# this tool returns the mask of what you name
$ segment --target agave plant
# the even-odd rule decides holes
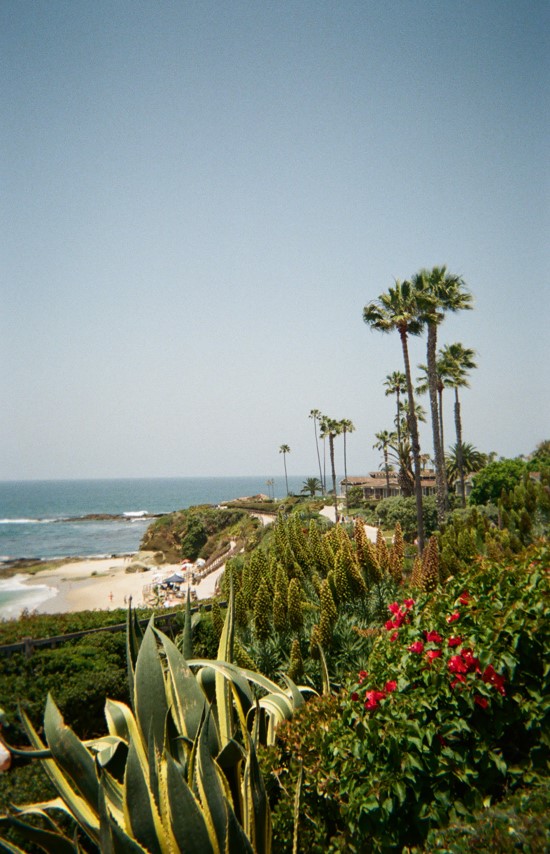
[[[272,743],[278,722],[291,716],[304,699],[302,691],[287,677],[284,689],[265,677],[232,664],[233,626],[233,600],[231,596],[216,661],[185,659],[172,641],[150,623],[142,637],[135,615],[129,610],[127,635],[128,665],[132,707],[108,699],[105,708],[108,732],[104,737],[85,743],[66,725],[52,697],[48,697],[44,718],[44,742],[25,714],[21,716],[33,750],[10,749],[13,753],[41,760],[59,795],[53,800],[18,808],[17,814],[0,818],[4,826],[15,826],[25,839],[54,854],[82,851],[77,837],[71,838],[59,828],[49,813],[59,809],[70,816],[87,838],[86,848],[109,854],[140,852],[147,854],[171,854],[178,851],[219,854],[235,852],[271,852],[271,822],[269,806],[255,751],[260,738]],[[0,850],[11,852],[23,851],[7,839],[0,837]],[[45,827],[36,827],[26,819],[38,815],[45,819]]]

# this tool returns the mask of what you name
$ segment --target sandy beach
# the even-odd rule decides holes
[[[46,569],[25,578],[25,584],[30,587],[47,585],[56,593],[33,607],[36,612],[47,614],[99,609],[108,610],[119,608],[127,608],[129,596],[134,606],[144,605],[143,588],[155,579],[168,577],[179,568],[179,564],[158,566],[144,572],[125,572],[131,560],[127,557],[88,559],[68,562],[53,569]],[[224,568],[223,565],[192,588],[199,599],[209,598],[214,594],[216,583]]]

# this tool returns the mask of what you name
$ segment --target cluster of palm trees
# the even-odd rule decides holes
[[[418,539],[419,551],[424,549],[424,536],[421,475],[422,467],[418,428],[418,421],[423,419],[423,410],[419,410],[414,396],[424,388],[429,394],[436,486],[436,501],[439,524],[443,523],[448,507],[447,482],[445,459],[442,408],[442,394],[445,387],[453,387],[455,391],[455,423],[457,431],[457,460],[462,500],[465,501],[462,435],[458,389],[467,385],[468,371],[475,367],[474,351],[457,344],[448,345],[437,352],[437,341],[439,328],[447,313],[472,309],[473,299],[462,278],[449,272],[445,266],[421,270],[406,281],[398,281],[376,300],[369,303],[363,309],[363,321],[372,329],[387,333],[395,331],[400,335],[405,372],[395,372],[386,378],[386,394],[396,394],[397,400],[396,433],[385,431],[376,435],[378,447],[384,452],[387,478],[389,470],[388,454],[391,447],[398,456],[401,485],[405,493],[412,489],[416,498]],[[424,367],[425,382],[415,390],[413,385],[408,346],[409,335],[417,336],[427,330],[426,363]],[[412,473],[409,462],[412,456]]]

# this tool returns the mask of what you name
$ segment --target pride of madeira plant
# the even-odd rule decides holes
[[[232,665],[233,627],[233,602],[231,597],[216,661],[185,659],[173,643],[150,622],[142,637],[135,615],[129,610],[127,641],[131,706],[107,699],[105,710],[109,734],[90,742],[82,742],[66,723],[49,695],[44,716],[44,742],[26,714],[21,716],[33,750],[9,748],[13,755],[41,760],[59,795],[51,801],[18,808],[16,814],[2,817],[0,823],[24,840],[55,854],[95,850],[105,854],[124,852],[222,854],[249,852],[268,853],[271,849],[271,825],[270,810],[256,756],[258,741],[273,741],[277,722],[292,716],[294,708],[305,702],[299,689],[288,678],[285,690],[261,675]],[[81,836],[69,837],[51,816],[57,809],[76,821]],[[25,851],[5,836],[0,839],[0,851],[15,852]],[[188,602],[184,648],[187,654],[191,652],[190,610]],[[43,819],[39,826],[27,820],[35,815]]]

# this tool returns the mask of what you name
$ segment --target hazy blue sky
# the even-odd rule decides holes
[[[549,169],[549,4],[525,0],[369,2],[197,0],[3,0],[0,5],[2,242],[0,479],[86,477],[283,474],[279,445],[289,443],[288,473],[317,473],[311,408],[356,423],[348,442],[348,471],[359,475],[380,465],[373,434],[392,425],[394,399],[384,397],[384,376],[402,367],[399,339],[370,331],[362,321],[362,308],[397,279],[438,263],[463,276],[477,299],[475,311],[455,316],[441,327],[440,343],[460,342],[477,349],[479,366],[463,396],[464,440],[507,457],[529,452],[550,433]],[[449,442],[453,439],[451,392],[445,412]],[[412,346],[413,363],[424,361],[424,340]],[[430,452],[429,430],[423,430],[423,450]]]

